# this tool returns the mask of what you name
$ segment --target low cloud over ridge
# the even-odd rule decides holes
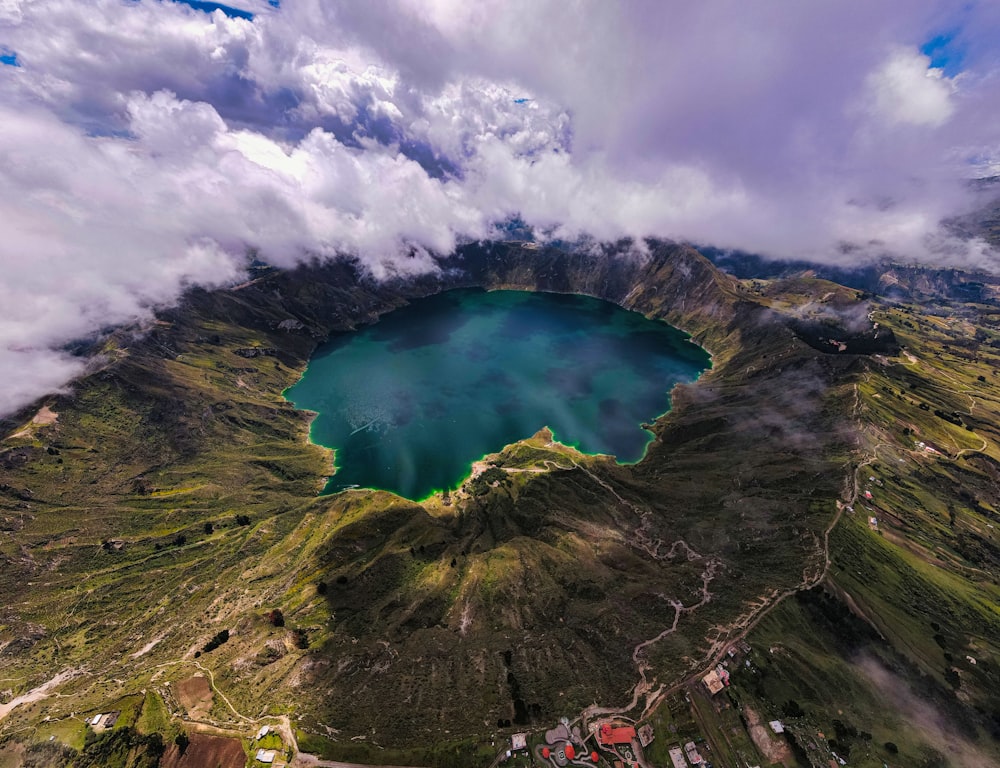
[[[489,236],[495,223],[516,215],[545,232],[566,237],[660,236],[756,251],[778,257],[836,260],[882,257],[998,268],[997,256],[981,243],[956,241],[940,228],[940,221],[977,205],[966,179],[998,172],[1000,100],[995,98],[1000,67],[1000,11],[994,3],[927,0],[780,2],[634,3],[371,0],[365,3],[283,0],[278,9],[261,0],[232,3],[255,14],[253,20],[202,12],[169,0],[0,0],[0,85],[0,370],[0,414],[9,413],[79,374],[79,362],[57,350],[66,342],[173,302],[188,285],[216,286],[238,279],[247,247],[258,247],[270,262],[291,267],[309,254],[354,253],[377,275],[434,269],[433,252],[447,252],[461,239]],[[946,77],[920,46],[945,31],[963,70]]]

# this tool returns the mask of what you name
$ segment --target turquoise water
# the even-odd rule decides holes
[[[301,380],[284,393],[296,407],[318,412],[311,429],[312,441],[335,450],[336,475],[328,482],[326,493],[357,486],[390,490],[412,499],[424,498],[437,490],[454,489],[468,473],[472,462],[548,425],[559,440],[589,453],[609,453],[626,463],[639,460],[653,435],[639,426],[670,409],[669,391],[676,383],[693,381],[710,363],[708,354],[673,327],[588,297],[508,291],[455,290],[424,299],[386,315],[369,328],[336,336],[316,352]]]

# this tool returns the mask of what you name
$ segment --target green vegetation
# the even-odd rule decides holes
[[[1000,672],[995,661],[1000,646],[995,525],[1000,502],[996,481],[1000,399],[986,383],[1000,361],[980,345],[996,332],[996,313],[987,306],[944,304],[920,307],[897,305],[875,312],[875,321],[891,328],[904,348],[898,356],[867,362],[857,380],[856,420],[861,440],[860,465],[851,483],[857,499],[830,535],[831,565],[826,590],[805,593],[782,604],[749,636],[756,650],[752,668],[733,676],[740,696],[782,718],[798,748],[801,765],[831,749],[857,766],[905,765],[993,764],[1000,734],[1000,702],[996,695]]]
[[[70,763],[71,768],[156,768],[164,751],[163,738],[158,734],[142,735],[130,727],[108,731],[101,734],[88,733],[83,749]]]
[[[136,728],[141,734],[166,733],[170,730],[170,715],[163,702],[162,698],[153,691],[146,691],[140,715],[136,723]]]
[[[423,748],[403,750],[386,749],[362,742],[347,743],[337,742],[312,734],[297,732],[297,739],[301,750],[332,760],[377,765],[389,765],[413,762],[418,764],[446,768],[468,768],[490,764],[495,756],[495,750],[488,745],[470,740],[447,741]]]
[[[875,319],[895,336],[866,339],[878,353],[843,352],[819,337],[838,334],[837,318],[868,313],[858,293],[811,277],[742,287],[686,249],[662,246],[648,262],[609,259],[605,264],[543,248],[527,262],[501,245],[464,254],[467,284],[594,293],[686,329],[713,354],[713,368],[695,385],[676,388],[645,459],[632,467],[577,453],[543,432],[486,458],[486,469],[455,492],[416,503],[382,492],[353,491],[319,498],[331,455],[307,441],[308,419],[281,398],[325,334],[366,322],[416,296],[449,286],[436,281],[376,287],[342,264],[268,276],[238,291],[197,292],[140,336],[123,333],[104,342],[109,365],[45,404],[59,415],[55,424],[33,425],[28,411],[4,429],[0,450],[0,584],[8,598],[0,609],[2,702],[38,688],[64,671],[51,690],[0,719],[0,767],[10,755],[37,755],[39,764],[141,765],[178,736],[183,719],[249,736],[256,725],[289,714],[303,749],[339,759],[429,765],[485,765],[495,753],[488,736],[550,724],[589,705],[623,706],[640,678],[632,651],[677,625],[638,653],[649,686],[675,690],[650,717],[658,735],[649,752],[655,764],[673,743],[703,737],[723,759],[757,762],[760,750],[744,728],[751,714],[788,723],[792,765],[849,752],[851,765],[933,765],[953,742],[969,759],[996,762],[999,715],[998,555],[1000,398],[993,385],[1000,362],[1000,315],[992,305],[875,306]],[[725,694],[684,701],[683,688],[748,632],[753,651]],[[113,730],[89,735],[72,713],[123,712]],[[930,730],[914,702],[930,709],[942,732]]]

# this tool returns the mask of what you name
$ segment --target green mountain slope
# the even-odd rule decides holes
[[[886,435],[899,433],[881,387],[899,388],[892,376],[915,375],[895,340],[928,365],[908,398],[936,396],[929,412],[914,404],[913,429],[925,430],[983,490],[990,487],[993,411],[984,410],[974,434],[933,414],[953,414],[969,402],[959,390],[934,389],[940,372],[955,376],[957,362],[936,363],[937,337],[911,333],[900,310],[885,311],[875,331],[864,319],[869,308],[856,292],[816,280],[744,285],[719,272],[692,249],[656,243],[649,254],[571,252],[479,243],[462,249],[436,274],[406,283],[373,283],[345,262],[284,273],[266,271],[234,290],[193,293],[149,328],[121,331],[102,341],[102,368],[7,424],[0,446],[0,584],[7,596],[0,619],[0,702],[10,702],[62,674],[36,701],[9,708],[0,724],[7,746],[55,737],[79,750],[83,745],[81,713],[98,713],[142,693],[131,724],[146,732],[195,727],[251,735],[261,723],[297,728],[301,746],[347,757],[441,764],[452,743],[481,740],[500,730],[543,728],[590,705],[656,717],[655,704],[708,668],[767,614],[750,639],[805,626],[802,668],[853,663],[849,653],[807,639],[826,630],[798,599],[778,601],[820,583],[887,643],[948,691],[943,652],[957,662],[971,647],[993,649],[996,623],[991,582],[973,578],[990,552],[984,513],[968,501],[949,529],[935,503],[917,529],[928,537],[952,537],[949,553],[929,562],[914,531],[900,529],[898,541],[869,531],[859,501],[842,513],[869,472],[889,472]],[[643,461],[633,467],[575,453],[543,433],[494,454],[457,494],[417,504],[383,492],[353,491],[326,498],[315,495],[331,465],[327,452],[308,443],[308,419],[281,398],[329,332],[353,328],[424,294],[469,285],[588,293],[678,325],[713,353],[713,367],[694,385],[675,389],[673,410],[654,424],[656,438]],[[971,672],[958,668],[962,692],[982,729],[994,709],[988,660]],[[970,478],[914,462],[910,494],[970,486]],[[913,616],[914,601],[930,600],[926,625],[953,626],[938,643]],[[791,687],[756,688],[735,678],[736,688],[764,706]],[[990,491],[969,491],[982,509],[996,509]],[[200,705],[188,690],[203,684],[209,692]],[[471,745],[458,756],[476,765]]]

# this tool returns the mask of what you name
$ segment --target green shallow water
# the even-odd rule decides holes
[[[356,486],[390,490],[410,499],[421,499],[438,490],[455,488],[468,473],[472,462],[548,425],[559,440],[589,453],[611,453],[624,462],[639,461],[653,435],[639,427],[670,408],[669,392],[676,383],[693,381],[711,364],[708,354],[679,330],[607,302],[580,296],[507,291],[455,290],[416,301],[357,332],[338,335],[317,350],[301,380],[284,393],[296,407],[319,412],[310,429],[313,442],[334,449],[337,470],[325,489],[329,493]]]

